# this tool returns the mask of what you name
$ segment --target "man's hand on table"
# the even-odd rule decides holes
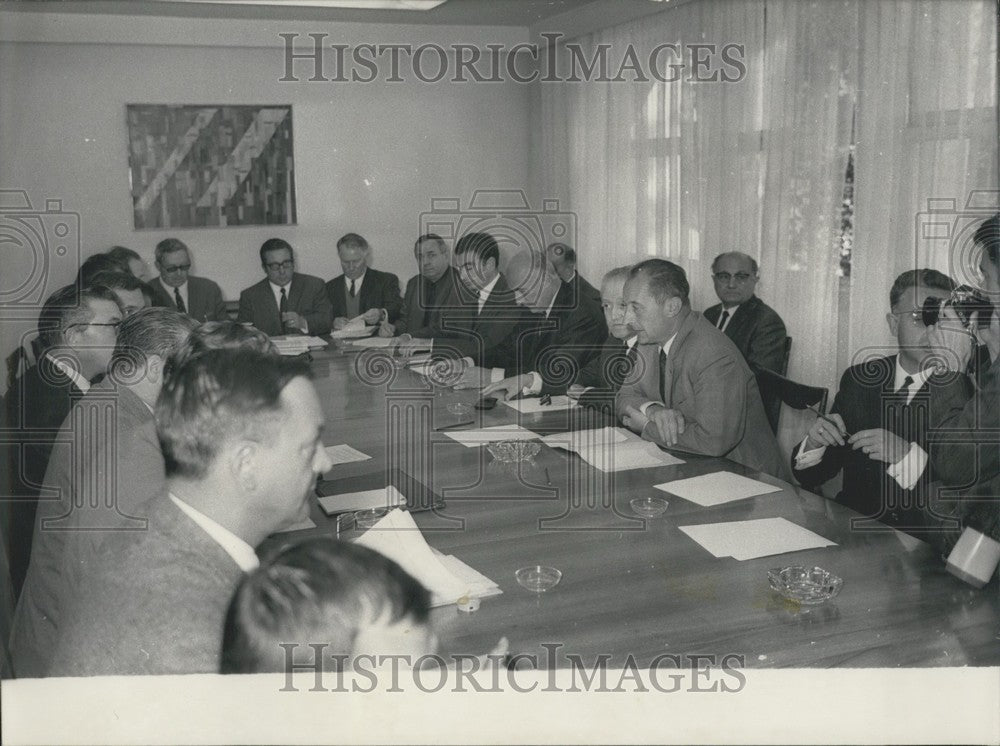
[[[498,394],[501,399],[506,400],[512,397],[519,395],[523,389],[531,385],[533,376],[529,373],[506,378],[498,382],[486,386],[483,390],[482,395],[487,396]]]
[[[670,447],[676,445],[685,428],[684,417],[680,411],[666,408],[661,405],[655,405],[647,409],[646,415],[656,430],[663,445]]]

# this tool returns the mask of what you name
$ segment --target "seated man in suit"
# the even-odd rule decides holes
[[[151,279],[148,266],[144,259],[135,251],[127,247],[117,245],[112,247],[105,252],[108,256],[122,265],[133,276],[146,284]]]
[[[399,317],[395,324],[385,320],[380,323],[379,335],[385,337],[409,335],[410,338],[430,338],[435,315],[440,310],[455,306],[458,302],[457,280],[451,264],[452,259],[447,245],[441,237],[435,234],[426,234],[418,238],[414,246],[414,254],[417,260],[419,272],[408,281]]]
[[[160,276],[150,283],[154,293],[154,305],[173,308],[190,316],[198,322],[225,320],[227,316],[221,290],[215,282],[189,274],[191,266],[191,256],[188,247],[177,238],[168,238],[159,242],[155,248],[155,264]]]
[[[157,501],[148,515],[148,528],[102,555],[82,578],[60,628],[48,675],[120,675],[213,672],[219,671],[222,631],[229,600],[243,575],[259,566],[253,547],[272,534],[308,517],[308,500],[317,476],[332,466],[322,443],[323,414],[305,362],[240,349],[211,351],[191,357],[167,378],[157,402],[156,423],[165,463],[168,494]]]
[[[728,336],[736,345],[755,374],[761,368],[785,375],[784,355],[786,334],[785,326],[779,315],[753,293],[759,278],[757,261],[748,255],[737,252],[719,254],[712,263],[713,280],[716,293],[721,302],[705,310],[704,317]],[[777,432],[781,401],[775,395],[764,396],[764,405],[772,431]]]
[[[295,263],[292,247],[284,239],[273,238],[264,242],[260,249],[261,264],[266,274],[265,279],[241,292],[240,296],[238,322],[250,322],[258,329],[271,336],[290,334],[324,335],[330,333],[332,321],[332,309],[322,280],[317,277],[294,272]]]
[[[349,233],[338,239],[337,250],[344,273],[326,283],[326,289],[332,308],[334,330],[340,330],[352,319],[362,315],[366,325],[371,326],[384,321],[395,322],[399,315],[402,302],[400,296],[398,276],[373,269],[367,265],[370,249],[367,241],[359,234]]]
[[[642,378],[624,383],[616,400],[618,414],[629,428],[661,446],[711,456],[728,458],[750,468],[785,479],[788,472],[766,418],[754,376],[732,341],[689,307],[689,285],[682,267],[662,259],[648,259],[633,267],[623,293],[629,308],[625,321],[636,330],[641,347],[637,364]]]
[[[430,593],[395,562],[366,547],[324,536],[305,539],[263,561],[260,567],[243,579],[232,598],[223,634],[222,673],[290,672],[292,659],[298,664],[303,654],[318,664],[322,671],[350,670],[350,661],[357,655],[404,656],[411,662],[436,652],[437,639],[429,623]],[[325,645],[318,653],[309,645]]]
[[[91,286],[100,286],[110,289],[118,299],[125,318],[148,306],[143,290],[144,283],[129,273],[123,272],[101,271],[93,275],[91,279]]]
[[[455,270],[460,281],[457,290],[458,303],[433,317],[430,336],[433,340],[434,353],[464,358],[468,368],[502,368],[513,360],[517,327],[524,319],[523,309],[517,304],[504,276],[499,271],[499,246],[491,235],[479,232],[470,232],[460,237],[455,247]]]
[[[122,321],[106,378],[76,403],[59,431],[45,475],[46,490],[53,490],[58,498],[40,502],[35,524],[30,565],[14,619],[11,641],[15,674],[23,679],[44,676],[60,625],[66,624],[62,608],[106,543],[132,532],[144,530],[151,503],[165,493],[164,464],[156,434],[153,411],[163,380],[167,359],[185,343],[196,322],[175,310],[157,307],[141,310]]]
[[[854,522],[854,528],[880,530],[882,523],[918,536],[934,520],[927,510],[928,486],[935,474],[928,467],[928,429],[938,426],[951,408],[961,408],[972,393],[968,377],[935,372],[940,359],[931,343],[928,327],[923,325],[921,308],[928,297],[947,298],[955,287],[952,279],[932,269],[903,271],[896,279],[889,293],[890,310],[885,319],[898,344],[898,354],[864,361],[845,370],[829,417],[817,419],[793,455],[794,476],[803,486],[814,488],[843,470],[843,487],[836,499],[869,519]]]
[[[121,306],[113,292],[103,287],[79,289],[72,284],[54,292],[45,303],[38,320],[38,336],[43,352],[37,362],[18,377],[4,399],[3,428],[6,432],[0,460],[0,494],[14,496],[0,503],[0,525],[7,550],[15,596],[19,593],[27,571],[38,499],[55,438],[72,405],[90,389],[92,380],[104,374],[114,348],[117,328],[122,320]],[[47,490],[43,497],[53,497]]]
[[[573,289],[570,297],[575,300],[580,297],[586,296],[586,298],[600,305],[601,294],[577,272],[577,255],[575,249],[563,243],[555,242],[546,247],[546,256],[564,285],[570,285]]]

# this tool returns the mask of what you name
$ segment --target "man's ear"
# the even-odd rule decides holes
[[[886,316],[886,320],[891,334],[894,338],[898,336],[899,319],[896,315],[890,312]]]
[[[164,364],[164,360],[160,355],[152,354],[147,356],[145,361],[146,373],[146,378],[152,383],[158,383],[162,382]]]
[[[673,317],[678,314],[683,306],[683,301],[677,297],[671,297],[667,299],[664,307],[666,312],[669,317]]]
[[[257,489],[258,480],[256,458],[258,451],[257,444],[247,441],[243,441],[232,448],[227,458],[230,472],[235,482],[239,484],[245,492],[251,492]]]

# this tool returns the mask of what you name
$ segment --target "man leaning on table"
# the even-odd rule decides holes
[[[878,528],[877,521],[919,536],[926,525],[934,523],[925,503],[933,473],[928,467],[928,430],[937,426],[949,410],[964,405],[971,393],[971,384],[964,374],[947,374],[934,371],[940,357],[931,345],[928,327],[924,326],[921,309],[928,298],[947,299],[955,286],[950,277],[931,269],[908,270],[897,277],[889,293],[890,311],[886,317],[889,329],[898,342],[898,353],[893,355],[866,360],[845,370],[829,416],[818,418],[793,454],[794,476],[804,486],[814,488],[843,470],[843,486],[836,499],[870,519],[855,528]]]
[[[83,580],[59,636],[49,675],[111,675],[208,673],[219,669],[223,624],[230,597],[243,575],[259,566],[253,547],[269,535],[302,521],[308,514],[308,497],[317,475],[332,466],[321,441],[323,412],[305,363],[249,350],[215,350],[191,357],[167,378],[156,406],[156,423],[165,461],[168,491],[148,513],[148,528],[117,551],[103,555]]]
[[[260,249],[260,259],[267,278],[240,292],[238,321],[251,323],[258,329],[271,336],[290,334],[324,335],[330,332],[332,321],[332,311],[323,281],[319,277],[294,272],[295,262],[292,246],[282,239],[273,238],[264,242]]]
[[[650,259],[633,266],[623,292],[628,308],[626,321],[638,333],[640,379],[625,383],[617,395],[617,412],[627,427],[662,446],[693,453],[725,458],[783,479],[788,473],[763,409],[755,377],[733,342],[689,306],[689,283],[682,268],[664,259]]]
[[[372,326],[381,322],[395,322],[399,315],[401,304],[398,277],[394,274],[373,269],[368,266],[370,247],[366,239],[356,233],[348,233],[337,241],[337,251],[343,273],[326,283],[326,290],[331,304],[334,330],[339,330],[345,327],[349,321],[362,315],[366,325]]]

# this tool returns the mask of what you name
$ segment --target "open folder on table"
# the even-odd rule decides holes
[[[836,545],[836,543],[781,517],[685,526],[679,529],[716,557],[732,557],[740,561],[804,550]]]
[[[441,554],[429,546],[410,514],[401,510],[392,510],[370,529],[357,539],[356,543],[378,552],[393,560],[431,592],[431,606],[440,606],[454,603],[463,597],[486,597],[502,593],[498,585],[454,556]]]
[[[576,453],[586,462],[600,471],[620,471],[683,464],[683,460],[661,450],[656,444],[633,437],[621,428],[605,427],[604,428],[557,433],[541,438],[542,442],[552,447],[562,448]]]

